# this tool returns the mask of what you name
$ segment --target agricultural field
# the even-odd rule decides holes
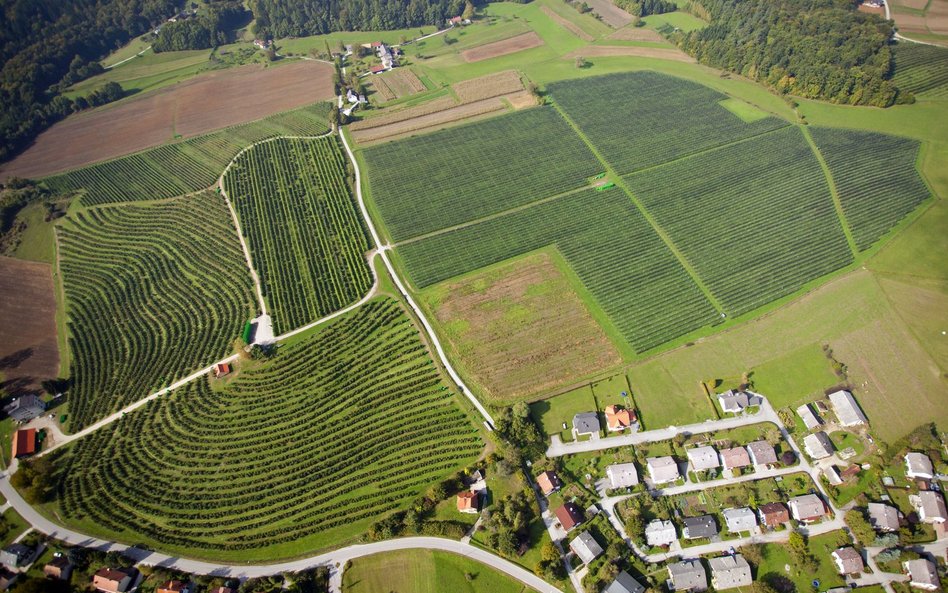
[[[818,161],[799,129],[790,127],[652,169],[626,178],[630,187],[692,264],[730,317],[736,317],[795,291],[810,281],[850,263],[853,257],[835,211],[828,185]]]
[[[523,84],[520,73],[515,70],[507,70],[501,72],[453,84],[451,87],[461,103],[467,103],[480,100],[519,92],[524,90]]]
[[[948,99],[948,48],[905,42],[898,42],[894,48],[894,73],[893,80],[900,89],[908,90],[925,99]]]
[[[169,552],[232,561],[283,559],[351,541],[388,512],[405,507],[434,481],[448,476],[476,458],[483,445],[477,431],[439,375],[419,336],[417,328],[395,300],[378,298],[340,320],[284,345],[270,361],[240,361],[236,376],[224,382],[208,379],[190,383],[59,451],[54,462],[61,469],[59,495],[52,508],[66,523],[91,534],[158,546]]]
[[[414,72],[409,68],[399,68],[369,78],[369,85],[376,95],[375,100],[380,103],[385,103],[424,91],[426,87]]]
[[[345,157],[336,136],[316,139],[278,139],[257,145],[242,153],[224,176],[223,185],[238,214],[243,233],[247,238],[254,266],[259,274],[263,293],[271,311],[275,332],[279,334],[304,325],[356,301],[368,292],[373,280],[365,256],[369,246],[346,176]]]
[[[231,160],[244,148],[256,142],[279,135],[320,135],[328,130],[327,113],[330,105],[320,103],[308,107],[271,116],[262,120],[176,143],[162,146],[142,152],[47,178],[44,182],[52,189],[59,192],[83,190],[82,204],[95,205],[129,201],[160,199],[197,191],[212,186]]]
[[[80,210],[57,228],[72,357],[71,374],[74,383],[69,392],[71,428],[76,430],[228,354],[244,322],[254,314],[252,287],[232,220],[221,197],[208,192],[158,204]]]
[[[466,62],[477,62],[508,55],[543,45],[544,41],[536,33],[531,31],[514,37],[478,46],[461,52],[461,58]]]
[[[811,134],[829,166],[845,216],[860,250],[868,249],[931,194],[915,167],[920,144],[914,140],[868,132],[826,128],[812,128]]]

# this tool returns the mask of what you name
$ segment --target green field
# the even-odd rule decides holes
[[[73,386],[68,390],[72,429],[78,429],[227,355],[245,320],[254,314],[251,283],[233,224],[222,198],[209,192],[156,204],[80,210],[58,228],[62,275],[66,293]]]
[[[70,87],[65,94],[69,98],[86,95],[110,82],[117,82],[127,92],[137,93],[153,89],[193,77],[208,67],[211,50],[198,50],[156,53],[151,50],[99,75],[84,80]],[[144,49],[147,45],[137,48],[132,41],[128,51],[114,62],[127,58]]]
[[[224,177],[224,187],[238,214],[243,234],[247,237],[254,266],[260,276],[263,293],[272,311],[275,332],[279,334],[303,325],[344,307],[362,297],[372,285],[372,276],[364,255],[369,248],[367,238],[345,175],[346,161],[337,137],[316,139],[279,139],[257,145],[241,154]]]
[[[907,42],[898,42],[894,48],[894,71],[893,80],[900,89],[910,91],[924,99],[948,99],[948,48]]]
[[[292,557],[352,540],[389,511],[404,507],[434,481],[454,472],[477,457],[482,444],[478,433],[433,365],[414,325],[395,300],[377,299],[321,330],[282,346],[272,361],[239,363],[237,375],[225,381],[195,381],[67,447],[54,461],[62,471],[60,493],[53,509],[65,522],[91,534],[157,546],[166,551],[222,560],[264,560]]]
[[[583,412],[598,412],[597,405],[591,387],[587,385],[552,398],[535,402],[530,405],[531,415],[547,436],[559,435],[563,441],[572,441],[572,436],[571,432],[574,415]],[[567,425],[565,430],[563,424]]]

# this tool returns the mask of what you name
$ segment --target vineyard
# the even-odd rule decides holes
[[[915,163],[919,148],[918,141],[875,133],[825,128],[812,128],[813,138],[827,162],[837,188],[844,213],[860,250],[867,249],[931,194],[917,170]]]
[[[907,42],[898,42],[894,48],[894,73],[893,80],[900,89],[919,94],[925,98],[940,99],[948,98],[948,49],[931,45],[926,45]]]
[[[604,193],[591,190],[563,197],[453,231],[399,246],[397,250],[412,281],[422,287],[552,244],[562,252],[575,272],[627,342],[640,353],[717,320],[716,312],[676,259],[623,192],[616,189]]]
[[[646,71],[605,76],[550,84],[548,90],[556,102],[581,129],[606,160],[622,175],[787,125],[785,121],[772,116],[752,123],[746,123],[719,104],[728,97],[705,86],[670,76]]]
[[[418,335],[418,331],[395,300],[375,300],[305,339],[283,346],[271,361],[249,364],[223,386],[200,380],[159,399],[69,446],[55,461],[61,469],[56,511],[68,523],[103,536],[161,546],[162,550],[232,560],[260,560],[293,556],[351,540],[388,512],[408,506],[426,487],[474,460],[483,446],[478,433],[439,376]]]
[[[260,144],[241,154],[224,178],[224,187],[238,213],[243,233],[247,237],[254,265],[260,276],[262,289],[272,311],[275,331],[280,333],[302,326],[361,298],[372,286],[372,276],[364,255],[369,246],[346,176],[346,160],[336,137],[317,139],[280,139]]]
[[[226,166],[240,150],[253,143],[268,138],[283,135],[318,135],[328,131],[326,114],[329,109],[328,104],[317,104],[304,108],[279,114],[251,123],[233,127],[173,144],[168,144],[124,157],[86,167],[44,179],[46,184],[55,191],[64,192],[84,189],[83,204],[88,205],[166,198],[193,192],[212,186]]]
[[[129,205],[122,208],[81,209],[59,228],[58,237],[61,250],[61,267],[66,294],[74,384],[69,394],[72,429],[78,429],[228,354],[243,322],[254,313],[251,284],[237,237],[223,199],[209,192],[156,205]]]
[[[627,178],[629,186],[688,259],[729,316],[738,316],[795,291],[809,281],[848,264],[852,259],[823,171],[799,129],[788,128],[665,165]]]
[[[366,149],[363,154],[371,174],[372,195],[393,239],[402,240],[470,221],[585,185],[586,178],[602,170],[599,162],[554,109],[537,108]]]

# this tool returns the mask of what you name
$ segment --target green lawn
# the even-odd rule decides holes
[[[402,37],[410,39],[433,32],[437,29],[432,26],[425,26],[417,28],[383,31],[369,31],[365,32],[353,31],[343,31],[320,35],[279,39],[274,42],[282,54],[289,55],[306,55],[312,48],[324,52],[327,41],[332,50],[336,51],[336,43],[341,42],[345,45],[357,45],[379,41],[389,44],[400,43]]]
[[[810,550],[817,560],[818,568],[815,572],[806,571],[794,560],[785,544],[762,544],[764,561],[757,568],[755,579],[769,579],[775,577],[787,578],[793,582],[799,592],[812,591],[811,581],[819,580],[818,590],[823,591],[830,588],[844,585],[844,580],[837,573],[830,555],[843,540],[849,541],[842,532],[838,531],[815,537],[810,540]],[[789,571],[784,569],[789,565]]]
[[[647,27],[660,31],[665,27],[670,27],[673,29],[678,29],[684,32],[688,32],[705,27],[708,23],[688,13],[677,11],[669,13],[651,15],[642,19]]]
[[[801,404],[822,397],[824,390],[840,383],[840,379],[833,373],[829,361],[819,344],[814,343],[804,346],[752,368],[749,377],[752,381],[754,390],[766,396],[772,405],[777,409],[788,406],[795,408]]]
[[[134,38],[125,45],[110,54],[100,62],[105,67],[111,66],[136,55],[151,46],[154,38],[150,32],[141,36]]]
[[[627,408],[634,407],[634,403],[632,399],[633,393],[629,386],[627,378],[623,373],[603,380],[594,382],[591,385],[596,402],[600,409],[615,404],[621,405]],[[622,396],[624,392],[627,396]]]
[[[16,258],[55,264],[55,249],[54,228],[53,224],[45,221],[45,205],[38,203],[27,205],[18,215],[17,219],[25,223],[26,227],[20,236],[20,242],[13,254]]]
[[[592,412],[597,411],[596,401],[591,386],[585,386],[564,394],[548,399],[535,402],[530,405],[531,414],[536,422],[540,425],[548,437],[559,433],[563,441],[572,440],[572,421],[575,414],[582,412]],[[564,422],[568,428],[563,429]]]
[[[8,530],[0,539],[0,547],[5,547],[11,544],[20,535],[30,528],[29,524],[12,508],[8,508],[3,514],[3,518],[8,526]]]
[[[717,417],[713,405],[699,383],[717,374],[721,369],[708,365],[705,373],[700,374],[691,369],[685,374],[675,366],[666,364],[676,353],[690,351],[686,349],[673,351],[667,355],[657,357],[634,366],[628,371],[628,379],[631,386],[644,423],[650,428],[660,428],[668,426],[690,424]]]
[[[768,117],[770,114],[750,104],[735,98],[729,98],[718,103],[727,109],[747,123],[751,123]]]

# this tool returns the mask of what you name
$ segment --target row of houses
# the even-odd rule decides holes
[[[750,565],[740,553],[708,559],[708,566],[711,571],[711,586],[716,590],[724,590],[752,586],[753,580]],[[680,591],[699,592],[708,590],[708,574],[701,560],[682,560],[668,566],[669,578],[667,584],[669,591]]]
[[[721,468],[728,471],[746,467],[767,468],[779,462],[775,448],[769,442],[761,440],[753,442],[747,445],[723,449],[719,451],[711,446],[701,446],[688,449],[686,453],[691,471],[706,471]],[[677,481],[681,476],[677,462],[672,456],[648,457],[646,461],[650,480],[654,484],[663,484]]]

